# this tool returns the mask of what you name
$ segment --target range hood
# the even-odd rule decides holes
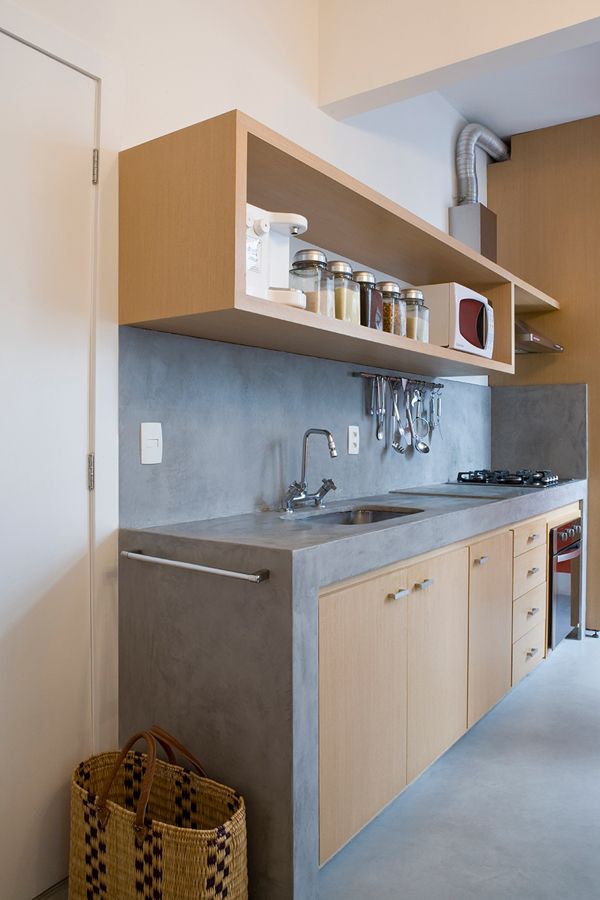
[[[564,351],[564,346],[554,342],[540,333],[521,319],[515,319],[515,353],[555,353]]]

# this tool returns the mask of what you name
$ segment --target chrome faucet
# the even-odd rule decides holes
[[[321,434],[326,437],[331,458],[337,458],[337,452],[334,440],[331,432],[325,429],[310,428],[306,431],[303,438],[302,468],[300,481],[294,481],[289,487],[284,498],[284,507],[290,514],[298,507],[308,505],[319,507],[323,506],[323,499],[329,491],[336,490],[336,486],[332,479],[323,479],[321,487],[315,492],[311,494],[307,493],[307,482],[306,478],[307,458],[308,439],[311,434]]]

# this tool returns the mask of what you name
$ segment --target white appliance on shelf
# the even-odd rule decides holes
[[[494,342],[494,312],[488,298],[456,282],[448,283],[417,286],[424,294],[425,304],[430,308],[430,341],[436,345],[466,352],[488,358],[492,358]]]
[[[308,220],[300,214],[271,212],[247,203],[246,208],[246,293],[252,296],[300,308],[306,308],[306,297],[304,292],[289,288],[290,250],[290,238],[305,233],[308,227]]]

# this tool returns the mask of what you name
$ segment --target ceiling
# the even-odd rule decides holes
[[[481,122],[503,137],[600,114],[600,42],[588,45],[456,84],[443,89],[441,93],[467,120]]]

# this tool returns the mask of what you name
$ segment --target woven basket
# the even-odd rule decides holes
[[[132,737],[121,752],[99,754],[80,764],[73,774],[71,793],[71,830],[69,900],[90,900],[101,897],[118,900],[248,900],[245,806],[243,798],[232,789],[207,778],[199,762],[174,738],[162,729],[156,727]],[[190,761],[199,774],[188,771],[175,764],[174,748]],[[156,741],[163,746],[170,762],[164,762],[156,758]],[[131,750],[140,738],[146,739],[148,754]]]

